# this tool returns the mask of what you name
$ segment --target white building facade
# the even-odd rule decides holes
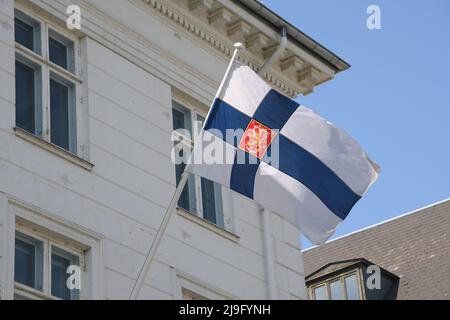
[[[141,267],[173,194],[182,168],[171,161],[171,153],[174,148],[172,129],[184,128],[195,134],[219,85],[236,41],[245,43],[240,58],[257,71],[280,45],[280,28],[285,25],[289,34],[287,45],[264,76],[268,83],[288,96],[310,93],[318,84],[333,78],[336,73],[349,67],[343,61],[304,35],[255,1],[200,0],[0,0],[0,299],[128,299]],[[265,225],[257,204],[199,177],[193,177],[189,182],[149,271],[139,299],[306,299],[303,265],[298,229],[276,214],[268,212],[269,223]],[[71,4],[79,7],[81,15],[81,30],[68,28],[67,21],[76,23],[77,11]],[[82,286],[69,289],[66,282],[69,275],[81,277],[73,282]]]

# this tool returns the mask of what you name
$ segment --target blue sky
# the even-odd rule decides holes
[[[305,97],[301,96],[296,100],[345,130],[358,141],[367,152],[382,168],[380,177],[335,233],[334,238],[450,197],[450,1],[446,0],[339,0],[267,0],[263,3],[352,65],[350,69],[337,75],[335,79],[316,88],[315,92]],[[382,30],[368,30],[366,26],[367,6],[377,4],[381,10]],[[305,248],[312,245],[303,237],[301,245]]]

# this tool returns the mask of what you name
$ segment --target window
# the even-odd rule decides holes
[[[358,284],[356,275],[350,275],[352,276],[345,277],[345,287],[346,295],[348,300],[359,300],[360,298]]]
[[[67,271],[70,266],[73,265],[79,266],[80,262],[79,257],[73,254],[67,252],[62,249],[52,245],[51,262],[51,295],[66,300],[79,300],[79,290],[69,290],[66,283],[68,275],[67,276]]]
[[[322,285],[314,289],[315,299],[318,300],[328,300],[327,293],[325,285]]]
[[[14,23],[15,27],[15,41],[30,50],[38,54],[42,53],[41,52],[40,39],[40,23],[24,14],[16,10],[15,15],[15,19]]]
[[[205,297],[191,290],[184,288],[182,288],[182,300],[210,300]]]
[[[16,66],[16,126],[40,138],[74,154],[78,154],[76,122],[77,93],[80,89],[82,82],[75,72],[77,64],[75,50],[78,42],[52,29],[47,23],[36,18],[32,18],[20,11],[15,10]]]
[[[343,295],[341,281],[339,280],[335,280],[337,281],[334,281],[329,284],[330,290],[330,296],[331,300],[341,300],[344,298]]]
[[[15,289],[15,299],[19,300],[42,299],[51,299],[78,300],[80,297],[80,290],[76,289],[69,289],[67,285],[67,281],[71,273],[68,273],[70,266],[77,266],[81,268],[84,264],[84,255],[83,251],[70,247],[64,246],[62,241],[58,239],[40,234],[34,234],[27,230],[16,230],[15,241],[14,273]]]
[[[41,241],[17,232],[15,242],[15,281],[31,288],[41,291],[43,290],[43,258],[44,254],[43,249],[43,242]]]
[[[224,227],[224,222],[222,204],[221,186],[214,182],[204,178],[191,175],[179,199],[178,206],[207,220],[221,227]],[[185,107],[174,100],[172,109],[173,117],[173,128],[178,139],[175,144],[176,151],[181,159],[183,156],[186,160],[188,155],[182,154],[186,150],[191,150],[193,145],[192,137],[196,137],[200,132],[205,119],[198,111],[191,109]],[[185,164],[184,162],[175,166],[176,172],[176,181],[178,183],[184,170]]]
[[[315,300],[360,300],[361,298],[358,273],[353,272],[349,274],[348,273],[319,284],[312,287],[312,298]]]
[[[38,136],[42,136],[42,110],[39,104],[40,82],[39,83],[40,75],[40,68],[32,63],[27,63],[26,61],[17,59],[15,64],[16,72],[16,125],[21,128]]]

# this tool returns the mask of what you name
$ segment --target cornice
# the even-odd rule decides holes
[[[248,65],[257,72],[264,61],[265,57],[270,56],[276,47],[277,39],[273,39],[260,32],[240,18],[236,18],[236,14],[228,11],[214,0],[177,0],[173,1],[163,0],[137,0],[142,2],[167,20],[181,28],[188,33],[218,52],[227,57],[232,57],[232,45],[236,40],[235,32],[240,28],[245,28],[243,32],[243,39],[237,39],[246,44],[252,44],[256,41],[264,41],[260,47],[256,55],[247,48],[243,54],[239,56],[239,60]],[[324,78],[320,70],[310,65],[300,58],[287,50],[278,64],[263,76],[270,85],[287,95],[293,97],[300,93],[306,94],[312,91],[314,86],[329,79],[329,77]],[[203,15],[209,26],[191,14],[194,9],[196,17]],[[200,6],[204,6],[203,10],[198,10]],[[224,29],[222,33],[216,30]],[[223,21],[219,21],[221,14]],[[214,9],[213,5],[219,6]],[[235,16],[232,20],[231,15]],[[306,72],[312,70],[315,72]]]

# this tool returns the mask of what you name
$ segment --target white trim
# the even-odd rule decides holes
[[[14,221],[13,217],[10,213],[10,210],[8,206],[8,199],[6,194],[0,192],[0,229],[4,229],[0,234],[0,300],[11,300],[14,296],[14,272],[12,263],[14,255],[14,246],[11,240],[14,236]]]
[[[81,59],[85,57],[77,53],[81,51],[80,39],[77,35],[62,28],[42,14],[37,14],[30,8],[22,3],[18,2],[15,5],[15,13],[33,20],[39,26],[40,52],[37,53],[17,43],[15,45],[16,61],[18,56],[23,57],[21,60],[28,60],[39,67],[41,81],[40,86],[36,86],[35,91],[40,94],[36,101],[36,109],[40,108],[42,117],[36,119],[36,126],[35,133],[37,128],[41,129],[42,133],[36,132],[44,140],[51,143],[51,126],[50,85],[50,81],[54,80],[67,86],[69,91],[68,103],[69,111],[69,140],[68,151],[86,160],[88,153],[84,152],[89,141],[88,134],[80,135],[79,130],[88,126],[82,122],[87,121],[84,117],[77,117],[80,113],[79,109],[86,108],[84,101],[84,96],[87,92],[82,77],[82,63]],[[67,46],[68,69],[61,67],[50,61],[49,36]],[[85,169],[90,170],[87,166]]]
[[[12,222],[9,227],[10,231],[6,242],[10,252],[7,266],[11,269],[6,271],[10,278],[8,281],[9,289],[14,288],[14,237],[16,225],[20,232],[32,228],[32,237],[44,235],[46,240],[54,244],[56,243],[58,247],[63,247],[65,251],[72,252],[83,255],[87,267],[86,272],[83,272],[82,287],[80,294],[80,299],[103,299],[105,295],[103,284],[103,276],[102,237],[95,233],[71,222],[49,213],[44,212],[33,206],[25,203],[12,197],[6,196],[7,198],[9,217]],[[13,299],[13,292],[9,291],[6,299]]]
[[[214,287],[207,283],[195,277],[176,269],[177,268],[172,267],[173,278],[175,279],[175,292],[177,292],[174,298],[178,299],[182,299],[182,289],[184,288],[200,295],[208,299],[215,300],[235,300],[239,299],[239,298],[218,288]]]
[[[354,231],[331,240],[328,241],[324,244],[327,244],[341,239],[352,235],[378,226],[404,217],[412,214],[419,213],[422,211],[427,209],[447,202],[450,201],[450,197],[446,199],[442,200],[411,211],[405,213],[400,215],[377,223]],[[314,246],[301,251],[305,252],[316,248],[320,246]]]

